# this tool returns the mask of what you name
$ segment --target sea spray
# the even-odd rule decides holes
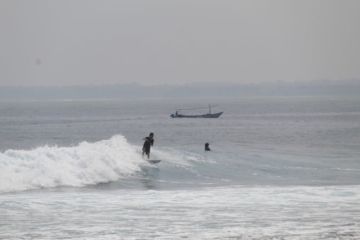
[[[29,150],[8,150],[0,154],[0,192],[20,191],[24,190],[62,186],[71,186],[78,187],[113,181],[129,176],[140,170],[140,165],[143,161],[136,147],[129,144],[125,138],[119,134],[109,139],[92,143],[84,142],[72,147],[44,146]]]

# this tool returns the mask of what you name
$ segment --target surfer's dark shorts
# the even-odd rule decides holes
[[[143,148],[143,153],[147,154],[148,156],[150,153],[150,148]]]

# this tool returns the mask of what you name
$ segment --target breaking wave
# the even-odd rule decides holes
[[[141,165],[144,161],[138,151],[139,147],[129,144],[125,138],[119,134],[109,139],[91,143],[87,142],[83,142],[71,147],[45,146],[40,147],[30,150],[8,150],[0,154],[0,192],[8,192],[51,187],[66,186],[78,187],[114,181],[130,176],[141,170]]]

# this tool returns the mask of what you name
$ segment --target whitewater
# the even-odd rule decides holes
[[[70,147],[45,146],[30,150],[8,150],[0,154],[0,192],[27,190],[41,188],[48,188],[62,186],[68,186],[79,187],[94,184],[116,181],[132,174],[137,171],[140,171],[139,164],[141,160],[141,156],[137,153],[135,148],[128,144],[123,136],[115,136],[109,140],[105,140],[94,143],[83,142],[76,146]]]
[[[131,180],[136,181],[135,177],[143,174],[144,169],[150,169],[158,167],[147,161],[142,155],[140,150],[141,146],[132,145],[128,143],[125,137],[120,135],[115,135],[109,139],[91,143],[87,142],[82,142],[75,146],[70,147],[44,146],[29,150],[7,150],[3,153],[0,153],[0,193],[24,191],[27,190],[52,188],[59,187],[82,187],[106,183],[118,182]],[[185,169],[189,166],[191,161],[199,162],[204,161],[199,155],[197,159],[193,153],[179,157],[177,152],[173,151],[167,151],[155,150],[152,155],[162,159],[166,159],[162,165],[172,164],[176,167],[181,167]]]
[[[180,105],[184,107],[207,104],[209,100],[181,102],[175,101],[98,101],[0,102],[0,134],[0,239],[296,239],[360,239],[360,225],[360,99],[356,98],[246,98],[234,100],[217,100],[225,114],[220,119],[170,119],[169,114]],[[155,132],[155,144],[151,151],[151,159],[162,159],[160,164],[150,164],[141,155],[142,139],[150,133]],[[211,152],[204,152],[204,142],[210,142]]]

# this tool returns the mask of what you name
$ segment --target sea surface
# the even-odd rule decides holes
[[[197,239],[311,239],[360,239],[360,98],[334,97],[260,97],[232,99],[79,100],[45,101],[0,101],[0,239],[12,240],[23,239]],[[207,113],[207,104],[216,104],[212,111],[225,111],[219,119],[173,119],[168,116],[178,108],[199,108],[182,113]],[[151,132],[155,133],[155,142],[151,152],[151,159],[161,159],[159,164],[151,164],[141,157],[142,139]],[[210,142],[211,152],[204,152],[205,142]]]

